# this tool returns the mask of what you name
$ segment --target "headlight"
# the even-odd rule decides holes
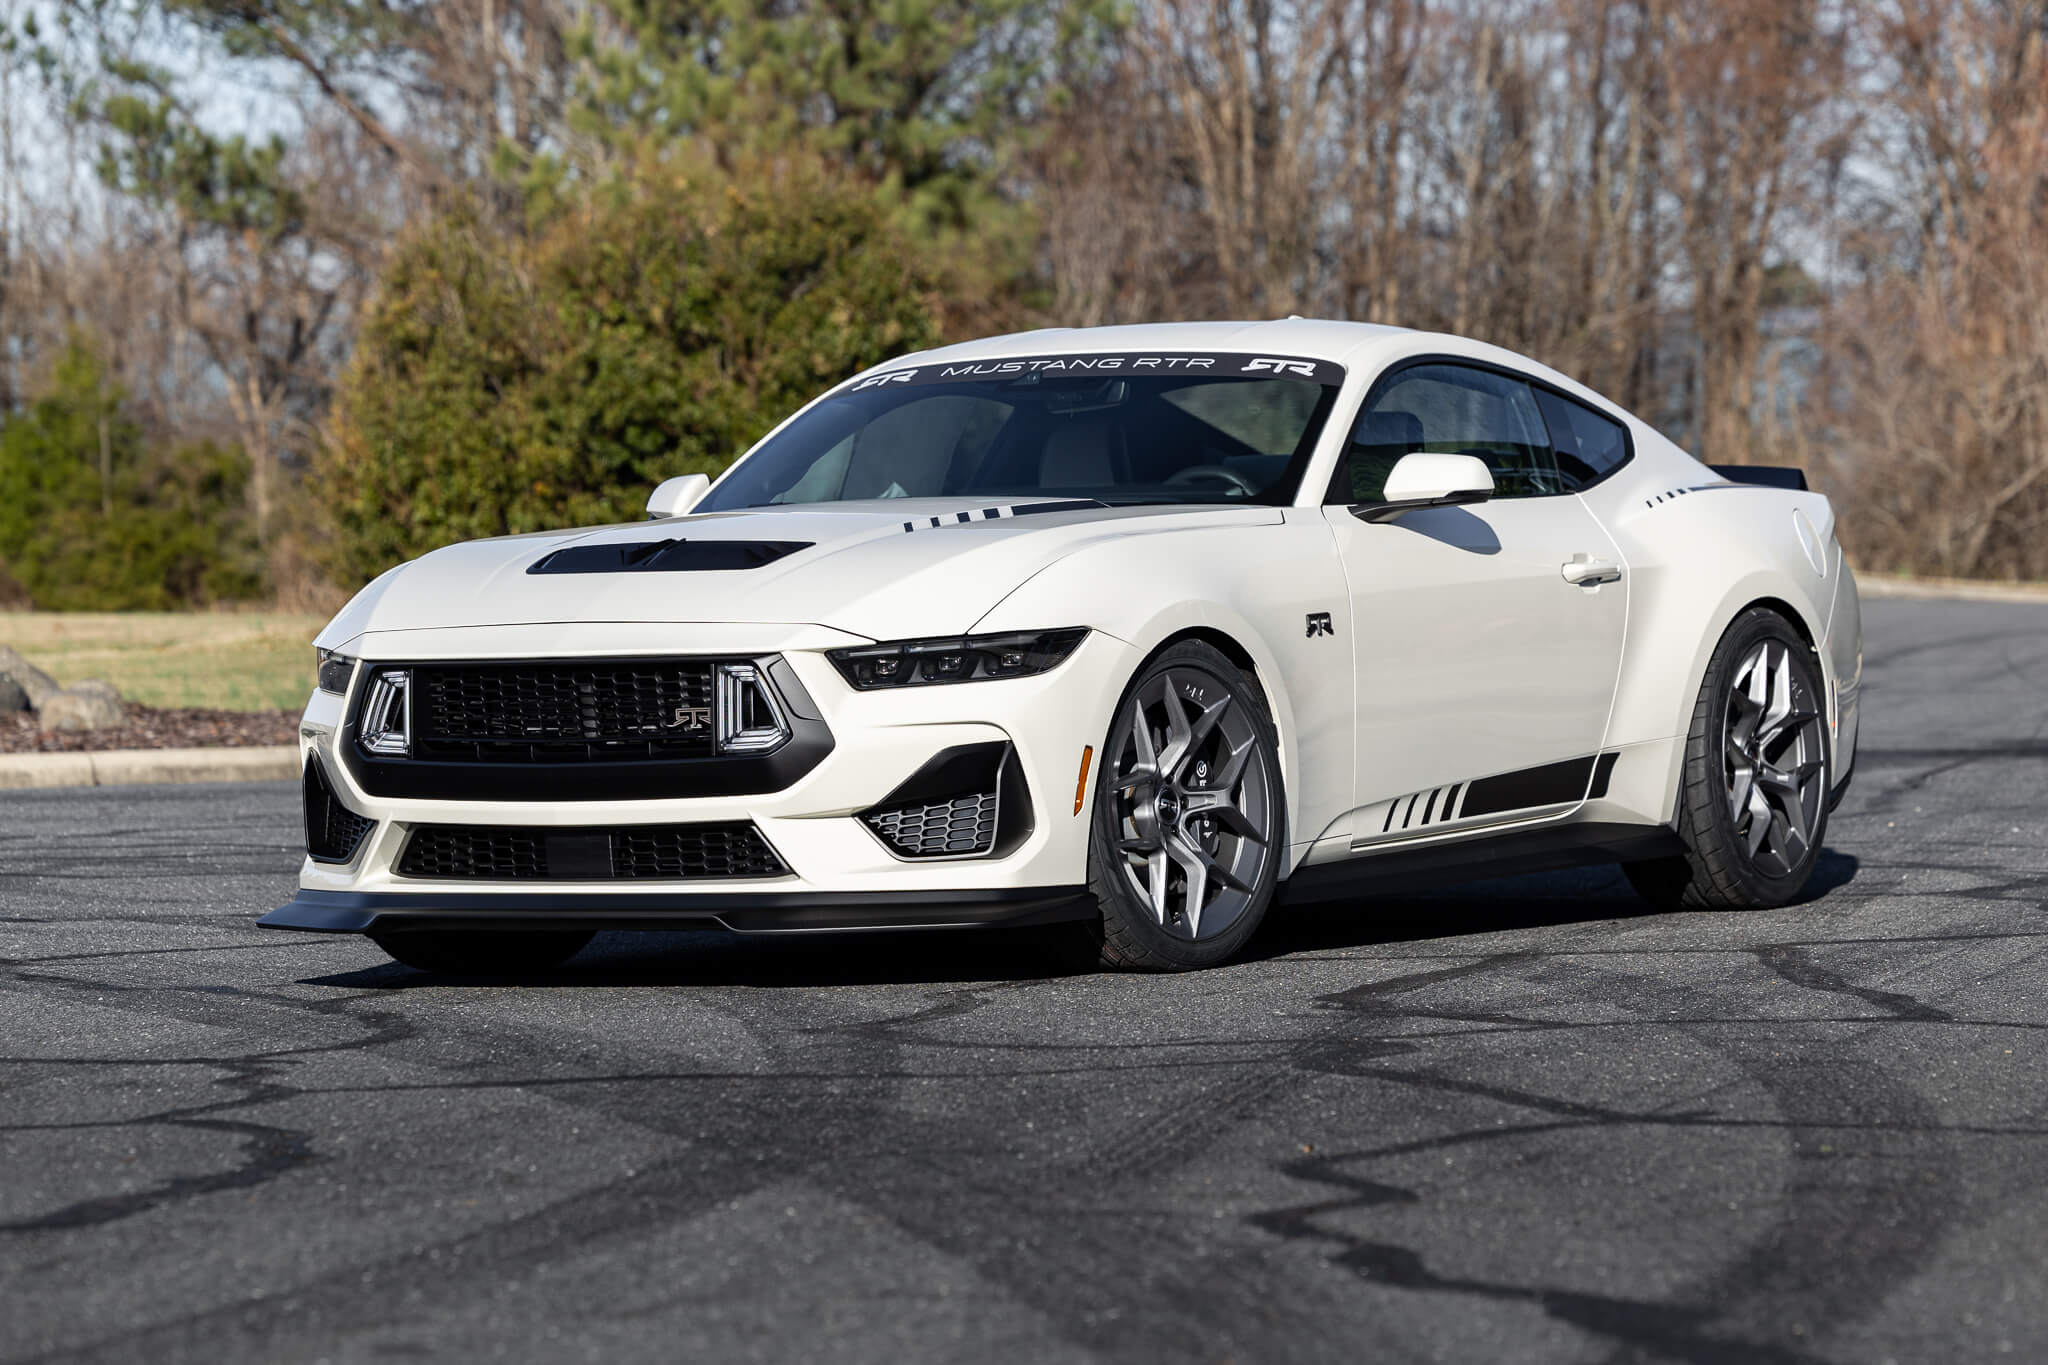
[[[828,656],[852,687],[863,690],[1027,676],[1051,670],[1069,656],[1089,632],[1083,627],[1036,632],[899,641],[828,651]]]
[[[341,695],[346,693],[356,662],[353,657],[322,649],[316,649],[316,668],[317,686],[319,690]]]

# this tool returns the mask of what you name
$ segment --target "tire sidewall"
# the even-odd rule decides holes
[[[1177,969],[1215,965],[1233,956],[1258,929],[1275,895],[1287,849],[1287,805],[1276,730],[1266,698],[1257,682],[1211,646],[1191,641],[1171,646],[1150,659],[1131,679],[1111,716],[1095,785],[1088,855],[1089,880],[1105,917],[1105,930],[1115,928],[1134,940],[1156,968]],[[1173,937],[1153,920],[1150,908],[1140,902],[1123,874],[1111,777],[1116,739],[1132,716],[1139,694],[1152,679],[1167,671],[1206,673],[1251,712],[1260,743],[1256,761],[1265,765],[1274,814],[1273,854],[1265,860],[1245,913],[1221,935],[1193,942]]]

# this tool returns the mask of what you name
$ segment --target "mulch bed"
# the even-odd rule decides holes
[[[156,708],[125,702],[126,722],[118,727],[89,731],[42,732],[32,711],[0,715],[0,753],[62,752],[199,747],[247,747],[293,744],[296,740],[299,712],[282,710],[246,712],[197,708]]]

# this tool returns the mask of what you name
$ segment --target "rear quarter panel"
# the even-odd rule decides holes
[[[1842,657],[1830,637],[1830,624],[1844,596],[1853,604],[1855,592],[1834,536],[1834,513],[1824,495],[1729,483],[1654,436],[1638,431],[1639,444],[1664,446],[1585,495],[1608,527],[1628,565],[1630,592],[1628,636],[1606,748],[1659,744],[1667,751],[1665,784],[1654,817],[1668,820],[1675,806],[1683,744],[1712,653],[1729,625],[1746,608],[1761,601],[1777,604],[1816,647],[1828,698],[1837,696]]]

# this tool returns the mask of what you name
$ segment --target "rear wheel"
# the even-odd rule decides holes
[[[1830,780],[1821,675],[1812,651],[1780,614],[1764,608],[1751,608],[1731,625],[1711,659],[1688,734],[1677,830],[1687,849],[1682,855],[1627,865],[1626,872],[1637,890],[1653,903],[1668,907],[1739,909],[1781,906],[1798,896],[1811,875],[1825,834]]]
[[[545,969],[567,961],[591,941],[592,932],[568,931],[395,931],[371,936],[374,942],[396,961],[419,970],[456,975],[509,975]]]
[[[1273,897],[1286,844],[1286,822],[1275,731],[1268,707],[1256,684],[1216,649],[1190,641],[1165,650],[1139,673],[1116,711],[1098,780],[1091,830],[1089,874],[1102,919],[1084,927],[1103,965],[1140,970],[1183,970],[1218,964],[1234,954],[1255,931]]]

